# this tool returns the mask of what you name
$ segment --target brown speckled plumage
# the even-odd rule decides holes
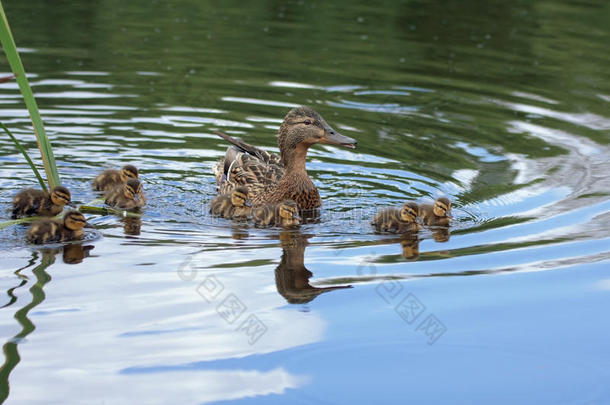
[[[220,216],[224,218],[240,220],[247,219],[251,213],[251,207],[246,205],[249,191],[247,187],[239,186],[228,193],[216,197],[210,204],[210,213],[213,215]]]
[[[354,148],[357,141],[340,134],[331,128],[317,112],[308,107],[300,107],[292,110],[287,114],[279,129],[278,142],[280,156],[262,150],[230,136],[221,133],[217,134],[234,145],[228,148],[225,156],[214,169],[220,194],[226,194],[237,186],[244,185],[249,188],[252,205],[276,204],[286,199],[295,200],[300,210],[309,210],[321,207],[321,200],[317,189],[306,172],[306,156],[309,147],[317,142]]]
[[[450,226],[450,219],[451,205],[450,200],[444,197],[440,197],[434,203],[434,205],[430,204],[422,204],[419,208],[419,215],[424,225],[435,226]]]
[[[114,208],[127,210],[140,208],[144,206],[146,202],[142,189],[142,185],[138,179],[130,179],[123,185],[117,186],[107,192],[105,196],[105,203]]]
[[[71,199],[70,191],[66,188],[62,186],[57,186],[51,190],[51,193],[36,189],[31,188],[22,190],[16,194],[13,200],[12,219],[36,215],[41,216],[54,216],[58,214],[62,211],[65,204],[69,204]]]
[[[108,191],[127,182],[130,178],[138,179],[139,174],[137,168],[132,165],[125,165],[119,170],[110,169],[104,171],[94,178],[92,185],[93,190],[98,191]]]
[[[85,217],[79,212],[74,210],[66,213],[63,219],[44,219],[34,222],[27,231],[26,238],[30,243],[39,244],[77,240],[82,238],[84,234],[82,229],[86,224]]]
[[[286,200],[276,204],[272,204],[264,205],[253,208],[252,213],[252,217],[256,225],[261,227],[276,226],[288,227],[300,225],[300,218],[298,214],[299,209],[295,201],[291,200]]]
[[[371,223],[379,233],[380,232],[401,233],[418,231],[419,226],[416,222],[416,218],[418,213],[418,207],[416,203],[410,202],[406,202],[401,209],[394,208],[390,208],[380,211],[374,218]]]

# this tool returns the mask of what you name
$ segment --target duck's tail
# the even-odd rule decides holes
[[[242,152],[244,152],[254,156],[266,162],[267,153],[258,148],[246,143],[238,138],[232,137],[229,135],[219,131],[216,132],[216,134],[235,146]],[[230,147],[226,154],[232,153],[234,154],[240,152]],[[227,160],[234,160],[225,158],[225,162]]]

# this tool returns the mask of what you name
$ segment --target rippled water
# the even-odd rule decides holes
[[[609,3],[599,0],[565,2],[388,2],[382,6],[359,2],[222,3],[102,2],[76,4],[5,0],[4,6],[52,141],[62,180],[79,204],[93,200],[90,181],[99,170],[131,162],[141,170],[148,202],[141,224],[110,216],[90,216],[97,229],[84,243],[34,248],[24,243],[25,227],[15,226],[0,230],[0,329],[4,355],[0,373],[0,400],[9,403],[289,403],[610,403],[609,322],[605,312],[610,302],[610,100]],[[308,170],[325,201],[320,220],[293,231],[255,228],[209,217],[206,210],[216,191],[211,168],[228,146],[213,133],[220,129],[277,152],[275,133],[286,111],[301,103],[315,107],[339,131],[359,141],[355,151],[315,145],[309,152]],[[377,209],[407,200],[430,201],[441,194],[453,199],[455,222],[449,236],[427,228],[414,238],[375,234],[368,223]],[[22,187],[35,185],[35,179],[9,140],[0,136],[0,220],[8,219],[11,197]],[[15,83],[0,84],[0,117],[38,160],[35,138]]]

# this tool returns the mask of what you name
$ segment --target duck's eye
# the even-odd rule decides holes
[[[306,125],[311,125],[312,122],[309,120],[305,120],[303,123]]]

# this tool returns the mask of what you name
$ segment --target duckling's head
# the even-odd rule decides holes
[[[87,224],[86,220],[83,214],[76,210],[68,211],[64,217],[64,226],[68,229],[72,231],[76,231],[80,230],[86,226]]]
[[[234,189],[231,194],[231,202],[233,206],[238,207],[244,207],[248,198],[248,188],[244,186],[241,186]]]
[[[139,173],[138,175],[138,170],[135,166],[128,164],[129,165],[124,165],[121,169],[120,173],[121,179],[123,182],[127,182],[128,179],[138,179]]]
[[[451,204],[449,199],[445,197],[441,197],[436,200],[433,207],[433,213],[438,217],[445,217],[450,215],[451,208]]]
[[[303,160],[308,148],[315,143],[321,143],[342,146],[349,148],[355,148],[357,141],[341,134],[329,126],[319,113],[311,108],[303,106],[290,110],[284,119],[279,131],[278,144],[284,165],[290,164],[299,154],[303,156]]]
[[[412,202],[406,202],[402,207],[400,213],[400,218],[402,221],[410,223],[415,223],[418,212],[418,206],[416,203]]]
[[[124,188],[124,196],[128,199],[132,200],[135,199],[141,195],[142,191],[142,186],[139,180],[137,179],[130,179],[125,183]]]
[[[298,206],[296,202],[292,200],[285,200],[280,203],[279,208],[279,215],[285,223],[287,221],[296,224],[300,223],[299,211]]]
[[[60,186],[55,186],[51,191],[50,197],[53,204],[59,206],[63,206],[71,203],[71,196],[70,192],[66,187]]]

